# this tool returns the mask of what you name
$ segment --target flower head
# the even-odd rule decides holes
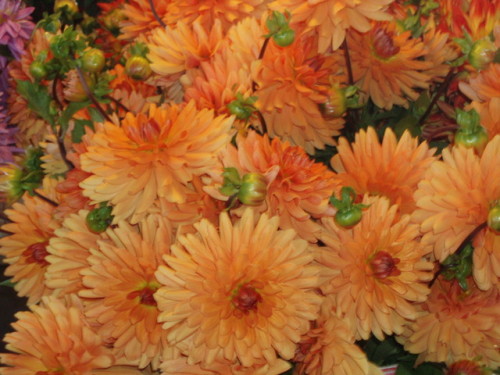
[[[429,167],[414,196],[418,208],[412,215],[414,221],[419,224],[423,235],[422,243],[433,248],[435,257],[441,262],[457,250],[461,243],[478,227],[487,221],[489,209],[494,206],[500,197],[500,171],[498,167],[500,160],[500,135],[496,135],[487,145],[481,157],[477,156],[472,150],[461,147],[445,148],[442,153],[443,161],[436,161]],[[498,283],[499,271],[496,265],[500,260],[500,255],[497,250],[500,245],[500,236],[486,227],[480,231],[474,238],[473,273],[475,281],[481,289],[485,290]]]
[[[178,203],[184,202],[189,189],[187,185],[197,175],[201,175],[218,166],[217,154],[229,140],[233,118],[220,116],[214,118],[213,112],[206,109],[197,111],[193,101],[184,106],[172,105],[164,108],[151,105],[146,113],[133,114],[128,113],[118,126],[110,122],[103,123],[89,139],[88,151],[81,155],[81,165],[83,170],[93,174],[79,185],[84,189],[83,194],[96,202],[108,201],[114,206],[113,213],[116,222],[129,217],[135,223],[143,217],[158,198],[164,198],[171,202]]]
[[[417,89],[423,89],[427,88],[432,77],[428,70],[434,66],[433,62],[421,60],[429,52],[421,40],[411,37],[410,31],[399,32],[395,23],[377,22],[369,32],[361,33],[353,31],[348,33],[348,40],[355,84],[372,99],[376,106],[389,110],[395,105],[408,106],[408,99],[415,101],[419,95]]]
[[[12,276],[11,282],[16,283],[14,287],[20,297],[28,297],[28,304],[37,303],[42,296],[51,294],[53,290],[45,286],[44,281],[46,269],[49,263],[46,259],[48,242],[59,224],[53,220],[53,214],[55,207],[37,197],[32,197],[26,193],[23,198],[23,203],[15,203],[12,208],[5,211],[6,216],[13,222],[3,225],[1,229],[11,234],[0,239],[0,254],[4,257],[4,262],[9,264],[5,272],[5,276]]]
[[[18,320],[13,323],[14,332],[8,333],[5,337],[7,348],[15,354],[0,354],[0,363],[11,367],[1,369],[2,374],[18,375],[25,374],[70,374],[81,375],[94,373],[94,370],[109,368],[115,360],[109,350],[103,345],[103,341],[92,329],[85,319],[81,310],[81,305],[76,298],[69,298],[65,300],[54,297],[43,297],[41,305],[30,305],[32,311],[26,312],[19,312],[16,316]]]
[[[452,363],[465,358],[481,358],[480,362],[496,368],[498,364],[498,343],[500,339],[500,328],[498,324],[500,316],[498,307],[500,302],[500,294],[497,288],[493,288],[487,291],[480,291],[470,279],[468,292],[461,289],[457,281],[446,281],[439,278],[433,285],[428,299],[421,307],[422,312],[416,320],[409,325],[398,339],[404,346],[406,350],[419,355],[417,362],[427,361]]]
[[[108,230],[109,241],[98,241],[96,246],[89,249],[90,255],[87,259],[88,267],[82,270],[84,288],[79,291],[79,296],[87,300],[85,314],[89,321],[97,323],[100,336],[113,347],[113,352],[120,362],[145,368],[151,361],[154,366],[158,366],[160,355],[166,343],[166,333],[157,322],[159,312],[154,294],[160,285],[154,274],[159,265],[163,263],[162,256],[169,253],[171,238],[171,230],[168,222],[158,217],[150,216],[139,224],[140,233],[122,221],[117,228]]]
[[[16,60],[19,60],[24,50],[24,44],[31,36],[31,34],[35,26],[31,19],[30,15],[34,9],[33,7],[26,7],[22,1],[18,0],[0,0],[0,45],[6,46]]]
[[[387,20],[391,19],[390,14],[386,11],[387,7],[393,0],[321,0],[317,1],[289,0],[275,0],[271,5],[273,8],[290,11],[292,16],[292,25],[297,24],[305,24],[305,32],[312,32],[319,37],[318,52],[323,53],[331,49],[336,50],[340,47],[344,40],[348,29],[352,29],[362,32],[368,32],[371,28],[370,20]]]
[[[168,332],[168,340],[187,356],[189,363],[198,363],[202,366],[210,365],[217,360],[238,361],[245,367],[274,361],[278,355],[284,359],[291,359],[301,335],[309,329],[309,321],[315,319],[322,299],[314,289],[318,284],[319,269],[312,264],[313,258],[310,246],[307,242],[298,238],[293,230],[278,230],[278,219],[262,215],[256,221],[253,213],[249,208],[234,225],[226,213],[221,214],[218,229],[206,219],[196,224],[197,233],[177,237],[177,243],[171,247],[171,255],[164,257],[168,266],[159,266],[156,276],[161,285],[155,295],[160,311],[159,320]]]
[[[398,141],[393,131],[389,127],[385,132],[382,142],[380,142],[374,128],[369,126],[366,131],[361,130],[356,134],[354,143],[350,143],[344,138],[339,138],[338,153],[331,160],[332,167],[338,173],[337,177],[344,186],[351,186],[359,194],[368,193],[372,195],[381,195],[389,198],[392,204],[398,204],[402,213],[411,213],[415,207],[413,196],[419,182],[430,165],[434,160],[434,149],[430,149],[426,142],[419,144],[418,139],[411,136],[410,132],[405,132]]]
[[[150,5],[149,0],[131,0],[122,3],[120,8],[122,13],[121,17],[124,19],[119,22],[121,33],[119,37],[125,40],[132,41],[139,37],[147,36],[152,30],[161,26],[159,22],[156,18]],[[165,18],[167,11],[167,7],[170,1],[156,0],[152,0],[154,10],[160,19]]]
[[[353,329],[356,339],[367,339],[372,332],[381,341],[385,334],[401,333],[405,324],[417,317],[417,310],[413,303],[425,301],[428,293],[426,282],[432,278],[432,264],[424,259],[425,251],[418,241],[419,233],[417,225],[411,224],[409,214],[399,218],[397,205],[391,206],[386,198],[377,197],[363,202],[371,205],[363,214],[362,221],[351,229],[339,228],[331,217],[323,219],[324,231],[319,237],[326,245],[318,254],[318,260],[324,267],[326,280],[322,287],[324,294],[333,296],[336,314],[345,318]]]

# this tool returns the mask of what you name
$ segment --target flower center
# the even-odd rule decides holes
[[[237,309],[246,314],[253,310],[257,310],[257,304],[263,300],[261,295],[258,293],[254,287],[247,283],[238,287],[234,293],[231,300],[233,304]]]
[[[139,303],[143,305],[156,307],[157,303],[153,296],[156,291],[159,288],[155,287],[147,286],[143,288],[142,289],[136,290],[128,294],[127,297],[129,299],[134,299],[138,297],[139,299]]]
[[[394,45],[393,38],[393,34],[381,28],[376,28],[372,34],[373,40],[373,49],[376,55],[382,59],[388,59],[393,56],[397,54],[400,50],[400,48]]]
[[[379,251],[374,255],[369,263],[374,276],[379,279],[384,279],[390,276],[397,276],[401,274],[401,272],[396,266],[401,260],[397,258],[394,258],[388,253],[384,251]]]
[[[46,266],[50,264],[44,258],[49,254],[46,249],[48,241],[44,242],[34,243],[27,248],[22,254],[22,255],[26,257],[26,261],[29,263],[36,263],[42,266]]]

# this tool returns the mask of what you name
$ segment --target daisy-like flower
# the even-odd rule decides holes
[[[260,18],[266,9],[267,0],[206,0],[201,2],[194,0],[170,0],[167,10],[166,18],[169,25],[174,25],[180,22],[190,24],[196,21],[205,27],[209,29],[217,22],[220,22],[224,30],[229,29],[232,25],[241,20],[250,16]]]
[[[159,364],[161,351],[167,345],[166,333],[157,321],[159,313],[156,300],[153,295],[160,285],[154,274],[159,265],[164,264],[161,257],[169,252],[171,237],[171,229],[168,222],[157,216],[150,216],[140,223],[140,233],[125,222],[121,222],[118,227],[107,231],[110,241],[98,241],[98,246],[89,248],[90,255],[87,259],[89,266],[81,271],[84,288],[79,291],[79,296],[91,300],[86,303],[85,314],[89,321],[99,324],[98,333],[113,348],[113,352],[119,362],[144,368],[151,363],[156,368]]]
[[[82,195],[82,190],[78,184],[92,175],[90,173],[83,171],[79,168],[73,168],[67,172],[64,180],[60,181],[55,188],[56,192],[60,195],[60,202],[55,211],[55,217],[60,218],[68,216],[73,213],[78,213],[81,209],[90,210],[94,209],[94,205],[90,204],[90,199]]]
[[[103,123],[88,140],[88,151],[81,155],[81,165],[83,170],[93,174],[79,185],[84,189],[83,194],[96,203],[109,201],[113,208],[113,212],[115,223],[129,217],[134,224],[143,218],[157,198],[164,198],[171,202],[180,203],[185,202],[188,189],[187,184],[197,175],[201,175],[218,166],[217,153],[225,147],[230,138],[230,130],[234,117],[214,116],[213,111],[207,110],[196,111],[194,101],[182,106],[172,105],[164,108],[151,105],[148,112],[135,115],[128,113],[118,126],[110,122]]]
[[[419,95],[418,89],[427,89],[432,77],[427,70],[434,67],[433,62],[422,59],[428,52],[423,42],[418,39],[412,39],[410,31],[399,32],[396,23],[376,22],[370,32],[360,33],[355,31],[349,32],[347,36],[355,84],[359,87],[361,92],[366,93],[378,107],[389,110],[395,105],[408,106],[408,99],[415,101]]]
[[[412,215],[414,221],[420,225],[423,236],[422,243],[433,247],[435,257],[442,263],[450,254],[455,252],[464,240],[478,227],[486,223],[489,211],[500,198],[500,170],[498,166],[500,162],[500,135],[496,135],[487,145],[481,157],[475,154],[473,150],[462,147],[445,148],[442,153],[442,161],[435,161],[429,168],[414,195],[418,209]],[[476,234],[472,243],[474,247],[473,264],[473,272],[474,278],[480,289],[486,290],[497,284],[500,276],[500,270],[497,266],[500,262],[500,254],[497,250],[500,246],[500,236],[487,227]]]
[[[22,149],[17,148],[15,145],[15,141],[14,136],[17,129],[14,127],[9,127],[8,122],[7,123],[8,118],[5,109],[3,100],[5,95],[3,91],[0,91],[0,164],[10,163],[14,162],[14,154],[22,152]],[[2,68],[0,65],[0,69]]]
[[[272,42],[268,45],[263,59],[257,61],[252,68],[252,77],[258,88],[254,94],[259,98],[255,105],[262,113],[267,125],[267,131],[272,138],[277,136],[305,148],[308,153],[314,153],[314,148],[322,149],[327,145],[336,145],[333,137],[339,134],[344,122],[342,118],[326,119],[322,116],[319,106],[327,101],[328,96],[329,76],[341,67],[336,62],[334,58],[318,55],[315,50],[316,39],[303,37],[296,39],[293,44],[285,48],[280,47]]]
[[[230,144],[221,157],[225,167],[231,167],[236,168],[241,176],[250,173],[258,173],[264,176],[267,187],[266,200],[259,206],[255,208],[259,211],[268,213],[270,216],[279,215],[280,227],[285,229],[292,228],[303,238],[311,242],[316,242],[316,236],[321,227],[312,219],[335,213],[329,203],[329,199],[332,194],[339,186],[339,182],[335,175],[323,163],[315,163],[300,146],[293,146],[275,137],[271,142],[267,136],[261,136],[252,131],[245,137],[241,135],[237,137],[237,148]],[[229,198],[212,190],[207,190],[217,198],[226,200]],[[237,209],[235,213],[242,214]]]
[[[48,253],[44,260],[48,263],[45,274],[45,283],[49,288],[53,289],[58,296],[62,296],[68,294],[76,293],[83,289],[82,278],[80,271],[89,266],[87,259],[90,255],[90,249],[94,249],[98,248],[98,241],[104,241],[108,240],[108,236],[104,233],[99,234],[90,231],[86,223],[86,216],[90,212],[86,210],[82,210],[77,214],[72,214],[67,216],[62,223],[61,227],[55,230],[52,238],[50,239],[46,249]]]
[[[419,240],[419,226],[411,223],[409,215],[398,216],[398,205],[391,205],[386,198],[378,197],[366,199],[362,202],[371,205],[364,212],[360,223],[350,229],[338,227],[332,218],[326,218],[321,221],[325,229],[319,238],[327,245],[318,252],[318,262],[324,266],[324,276],[326,280],[322,287],[323,294],[333,296],[335,313],[340,317],[346,320],[352,329],[356,339],[368,339],[371,333],[381,341],[385,335],[402,332],[404,325],[418,316],[417,309],[413,302],[424,302],[429,292],[426,282],[432,280],[432,263],[424,260],[425,251]]]
[[[487,131],[490,139],[500,133],[500,64],[496,63],[490,63],[487,68],[479,72],[470,78],[468,82],[460,82],[459,85],[461,91],[472,100],[470,107],[476,110],[480,116],[481,124]]]
[[[48,263],[45,258],[48,254],[46,247],[55,230],[59,225],[52,218],[55,207],[37,197],[32,197],[25,193],[22,203],[15,203],[12,207],[4,212],[11,222],[2,226],[1,230],[11,234],[0,238],[0,255],[6,257],[2,260],[9,265],[5,271],[5,275],[11,277],[11,282],[15,283],[14,288],[20,297],[28,297],[28,304],[37,303],[41,297],[53,293],[52,289],[46,287],[44,283],[44,277]]]
[[[296,366],[293,374],[302,375],[350,375],[354,374],[365,375],[374,375],[373,366],[368,361],[366,355],[355,343],[354,335],[349,327],[347,322],[341,319],[332,313],[331,296],[325,300],[322,306],[322,311],[320,317],[313,323],[310,331],[302,338],[295,356],[294,361]]]
[[[469,283],[469,290],[463,291],[456,280],[450,281],[439,279],[433,285],[428,299],[421,307],[422,312],[416,320],[408,325],[402,335],[397,338],[409,352],[418,354],[417,363],[425,361],[453,363],[459,360],[470,358],[480,358],[480,362],[493,368],[500,366],[500,361],[498,353],[498,344],[500,340],[500,327],[498,323],[500,316],[500,312],[498,308],[500,301],[500,294],[497,288],[493,288],[487,291],[480,291],[471,279]]]
[[[1,375],[44,374],[72,374],[76,375],[93,374],[96,369],[106,369],[113,365],[113,357],[100,338],[92,329],[83,316],[80,304],[73,298],[64,300],[53,297],[43,297],[41,305],[30,305],[32,311],[26,312],[20,312],[16,314],[18,320],[12,324],[15,331],[6,335],[4,339],[7,344],[7,348],[15,354],[0,354],[0,363],[9,366],[0,368]]]
[[[206,29],[198,21],[191,24],[180,22],[174,27],[162,28],[158,28],[154,30],[149,38],[147,43],[149,50],[148,58],[151,62],[151,69],[156,73],[162,75],[169,75],[183,72],[186,70],[198,67],[202,61],[208,60],[220,47],[223,37],[222,27],[220,22],[216,22],[212,28]]]
[[[168,341],[188,357],[188,363],[208,366],[218,360],[238,361],[245,367],[275,361],[278,355],[285,360],[293,358],[300,337],[309,330],[309,321],[316,319],[322,299],[315,290],[319,281],[319,268],[313,265],[313,252],[309,244],[298,237],[293,230],[278,230],[278,217],[270,218],[264,214],[256,220],[251,209],[245,211],[241,219],[232,224],[227,213],[221,214],[218,229],[206,219],[196,224],[197,233],[177,237],[177,241],[171,248],[172,254],[164,257],[168,266],[159,266],[156,276],[161,285],[155,295],[160,311],[159,320],[168,332]]]
[[[14,59],[19,60],[24,50],[24,44],[31,36],[31,34],[35,26],[31,19],[30,15],[33,11],[35,7],[26,7],[21,0],[0,0],[0,44],[8,48]]]
[[[331,49],[336,50],[339,48],[345,39],[347,30],[352,29],[362,32],[368,32],[371,28],[370,20],[375,20],[379,21],[391,19],[390,13],[386,12],[388,5],[394,0],[309,0],[305,1],[301,0],[275,0],[270,6],[275,9],[290,11],[292,16],[292,25],[297,24],[305,24],[305,32],[312,32],[318,36],[319,42],[317,47],[319,53],[324,53]]]
[[[227,38],[231,51],[233,51],[233,56],[239,58],[242,64],[249,67],[253,62],[257,60],[264,42],[263,36],[268,32],[262,22],[252,17],[248,17],[234,25],[227,31]]]
[[[130,0],[123,3],[120,8],[124,19],[120,23],[120,29],[121,33],[119,37],[121,39],[129,41],[133,41],[139,37],[144,37],[150,34],[152,30],[162,26],[158,21],[155,16],[148,0]],[[167,7],[171,0],[152,0],[154,10],[160,19],[163,21],[167,14]]]
[[[415,202],[413,196],[419,182],[428,168],[435,159],[434,155],[434,149],[430,149],[425,142],[419,144],[418,138],[413,138],[409,132],[405,132],[398,141],[391,128],[386,129],[382,142],[380,142],[374,128],[369,126],[366,130],[361,130],[356,134],[354,143],[350,143],[344,138],[339,138],[338,153],[331,159],[331,164],[343,186],[351,186],[359,194],[368,193],[372,195],[381,195],[389,198],[392,204],[398,204],[401,213],[411,213],[415,208]]]

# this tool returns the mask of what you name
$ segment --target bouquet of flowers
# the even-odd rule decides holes
[[[10,286],[28,302],[4,338],[9,353],[0,354],[0,375],[123,374],[195,375],[370,375],[395,373],[383,365],[398,364],[397,374],[492,374],[500,365],[500,17],[499,0],[116,0],[99,3],[99,12],[89,14],[74,0],[56,0],[52,12],[43,14],[35,25],[29,16],[34,9],[16,0],[0,0],[0,87],[0,198],[3,206],[0,251]]]

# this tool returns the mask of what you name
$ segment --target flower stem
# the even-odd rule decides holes
[[[58,204],[50,199],[39,193],[35,190],[33,190],[34,195],[46,202],[55,207],[59,206],[58,205]]]
[[[157,21],[160,25],[160,26],[165,27],[167,26],[159,16],[157,12],[156,11],[153,1],[154,0],[148,0],[151,10],[152,11],[153,15]]]
[[[108,95],[106,95],[105,98],[110,100],[114,103],[119,107],[127,112],[131,112],[132,111],[118,100]]]
[[[349,83],[350,86],[354,85],[354,81],[352,67],[349,50],[346,38],[343,43],[342,48],[344,52],[344,57],[346,65]]]
[[[418,126],[422,126],[425,121],[432,111],[432,110],[434,106],[437,102],[438,100],[445,92],[455,75],[455,73],[454,68],[451,68],[440,86],[432,99],[427,109],[423,115],[420,118],[418,122]]]
[[[57,84],[59,80],[59,78],[60,77],[56,76],[53,81],[52,86],[52,95],[59,108],[63,109],[63,105],[62,103],[59,99],[57,92]]]
[[[112,122],[111,118],[109,117],[103,108],[102,108],[97,100],[91,91],[87,83],[83,74],[82,70],[77,66],[76,69],[79,76],[80,81],[85,92],[97,109],[101,114],[107,121]]]
[[[265,52],[269,43],[270,37],[266,37],[259,53],[258,60],[262,60],[265,54]],[[254,80],[252,83],[252,91],[255,91],[257,88],[257,84]]]

